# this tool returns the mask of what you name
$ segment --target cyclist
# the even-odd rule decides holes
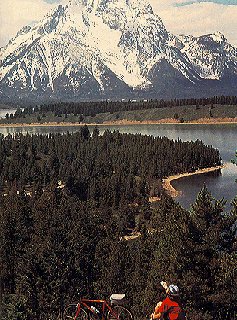
[[[179,293],[179,289],[177,285],[172,284],[168,286],[166,282],[161,282],[162,287],[163,286],[166,291],[167,297],[161,302],[159,302],[156,306],[154,311],[151,316],[151,319],[157,319],[176,320],[185,320],[186,318],[184,311],[182,310]]]

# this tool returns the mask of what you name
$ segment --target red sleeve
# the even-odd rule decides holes
[[[167,303],[167,297],[162,303],[158,310],[158,312],[162,313],[166,312],[169,308],[169,305]]]
[[[159,309],[161,307],[155,307],[155,312],[156,314],[160,312]]]

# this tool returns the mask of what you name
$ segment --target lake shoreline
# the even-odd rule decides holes
[[[181,195],[182,193],[182,192],[175,189],[172,185],[172,181],[185,177],[187,177],[195,175],[207,173],[219,170],[224,168],[228,165],[224,164],[223,165],[206,168],[200,169],[193,172],[188,172],[170,176],[162,180],[162,185],[164,189],[171,197],[175,198]]]
[[[202,124],[206,125],[219,124],[237,124],[237,117],[235,118],[201,118],[196,120],[181,122],[178,120],[171,118],[162,119],[158,120],[152,120],[140,121],[123,119],[123,120],[110,121],[106,121],[102,123],[83,123],[75,122],[77,123],[69,122],[59,122],[37,123],[29,123],[31,124],[23,123],[0,123],[0,127],[34,127],[32,126],[39,127],[50,127],[79,126],[85,126],[83,125],[92,126],[98,126],[131,125],[136,125],[163,124],[177,124],[181,125],[186,124]]]

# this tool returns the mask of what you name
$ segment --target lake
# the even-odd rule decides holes
[[[173,181],[173,186],[183,193],[177,199],[185,208],[189,208],[190,204],[194,202],[197,194],[205,183],[207,185],[208,189],[217,200],[223,197],[228,201],[227,206],[228,210],[230,207],[230,203],[237,194],[237,184],[235,180],[237,179],[237,167],[231,163],[231,159],[234,159],[237,148],[237,124],[219,124],[213,125],[197,124],[151,124],[153,125],[142,124],[138,125],[125,125],[121,126],[117,125],[109,126],[99,126],[100,133],[103,133],[105,129],[114,130],[118,130],[122,133],[140,133],[144,135],[165,136],[174,140],[179,138],[184,141],[197,140],[197,139],[201,140],[206,144],[219,149],[221,157],[226,166],[226,167],[219,172],[215,172],[187,177]],[[81,127],[75,126],[51,127],[28,127],[21,128],[17,127],[13,128],[0,128],[0,132],[5,135],[17,132],[36,134],[40,133],[45,134],[52,132],[58,133],[69,132],[76,132]],[[89,130],[93,130],[92,126]]]

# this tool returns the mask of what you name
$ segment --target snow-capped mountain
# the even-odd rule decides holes
[[[181,50],[181,52],[187,55],[189,59],[193,66],[194,70],[198,73],[201,78],[208,79],[214,79],[219,80],[226,74],[230,73],[236,76],[237,72],[237,48],[230,45],[227,41],[223,34],[217,32],[213,34],[205,35],[199,37],[185,36],[180,36],[180,39],[184,46]]]
[[[177,37],[169,33],[158,16],[154,14],[151,5],[145,0],[70,0],[67,4],[59,6],[48,14],[44,19],[31,27],[27,26],[18,32],[15,38],[10,41],[6,47],[1,49],[1,63],[0,88],[3,100],[10,100],[18,98],[25,100],[64,99],[89,99],[139,97],[175,97],[201,94],[205,95],[205,86],[210,84],[213,92],[225,87],[222,82],[222,78],[226,79],[230,76],[228,83],[228,90],[232,90],[233,83],[236,84],[237,74],[237,49],[229,44],[222,34],[217,33],[200,37],[184,36]]]

